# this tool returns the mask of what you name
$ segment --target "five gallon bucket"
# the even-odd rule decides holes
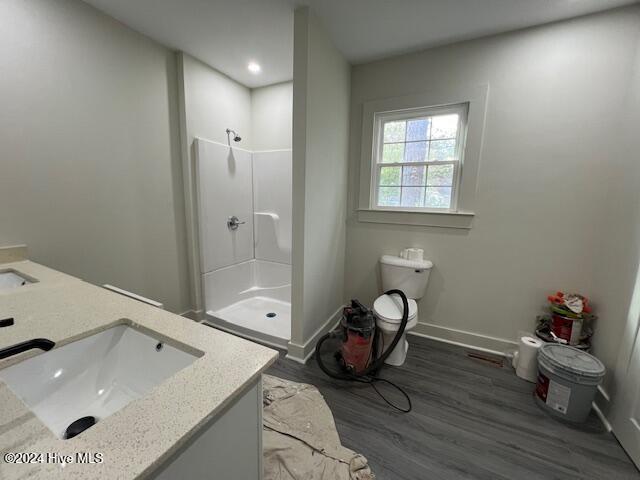
[[[550,413],[571,422],[584,422],[588,417],[597,389],[605,374],[605,367],[597,358],[576,348],[564,345],[550,343],[542,346],[538,352],[538,376],[535,394],[536,400],[541,407]]]

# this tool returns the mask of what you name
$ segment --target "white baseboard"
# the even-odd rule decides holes
[[[505,356],[505,352],[512,350],[517,347],[517,343],[506,339],[494,337],[425,323],[418,323],[409,334],[428,338],[496,355]],[[303,346],[289,341],[287,358],[302,364],[306,362],[314,352],[315,346],[320,337],[337,326],[342,315],[342,306],[314,333],[314,334]]]
[[[505,356],[505,353],[517,347],[517,343],[509,340],[434,325],[425,323],[418,323],[414,329],[409,334],[427,338],[476,350],[498,355]],[[610,406],[610,397],[607,391],[600,385],[598,388],[598,392],[592,406],[595,412],[608,432],[612,432],[612,427],[606,416]]]
[[[598,385],[597,390],[596,396],[592,404],[594,410],[602,422],[607,431],[612,432],[612,426],[608,420],[607,415],[610,411],[611,403],[610,395],[602,385]]]
[[[598,394],[601,399],[601,400],[605,402],[607,407],[608,407],[611,400],[609,395],[602,385],[598,385],[597,390],[598,388]]]
[[[517,348],[517,343],[506,339],[494,337],[450,328],[426,323],[418,323],[414,329],[407,333],[447,343],[493,354],[504,356],[507,351]]]
[[[288,348],[288,352],[285,358],[289,359],[302,364],[305,364],[312,355],[313,355],[317,341],[326,333],[336,328],[342,317],[343,306],[341,306],[325,321],[321,327],[317,329],[310,339],[305,342],[303,346],[289,341]]]
[[[596,414],[599,418],[601,421],[607,432],[612,432],[612,427],[610,423],[595,401],[593,402],[592,403],[592,407]]]

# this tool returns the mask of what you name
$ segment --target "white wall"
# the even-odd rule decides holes
[[[596,254],[597,264],[594,288],[594,299],[597,303],[600,318],[599,333],[594,340],[594,353],[605,362],[611,372],[617,363],[615,375],[607,375],[604,387],[606,392],[615,400],[618,388],[622,386],[630,354],[635,343],[640,315],[640,305],[638,301],[640,293],[640,200],[640,139],[637,132],[640,122],[640,25],[636,45],[635,71],[629,82],[623,110],[616,125],[619,135],[620,147],[613,158],[608,179],[609,188],[606,203],[606,214],[600,225],[604,233],[601,248]],[[608,414],[608,403],[605,398],[598,397],[599,406]]]
[[[396,254],[404,246],[422,247],[435,265],[426,297],[419,302],[419,332],[494,349],[502,349],[523,330],[532,330],[536,315],[544,311],[546,294],[558,290],[578,291],[597,298],[594,278],[601,239],[617,232],[603,231],[601,220],[605,216],[606,180],[618,141],[614,134],[629,76],[638,24],[638,6],[420,52],[354,67],[352,72],[350,166],[350,217],[348,227],[346,280],[346,294],[370,303],[379,292],[377,260],[381,254]],[[474,85],[488,83],[490,89],[477,196],[476,216],[471,230],[358,223],[354,216],[358,190],[362,105],[364,101],[414,94],[452,82]],[[614,346],[618,335],[607,328],[608,319],[603,319],[597,333],[599,343],[611,340]]]
[[[179,142],[175,54],[78,0],[2,0],[0,10],[0,244],[28,243],[31,259],[98,284],[109,283],[163,302],[170,311],[183,312],[189,303]]]
[[[235,129],[242,138],[239,146],[248,150],[252,150],[251,119],[251,90],[198,60],[184,53],[180,53],[184,86],[185,104],[187,116],[187,131],[192,141],[194,137],[201,137],[212,141],[227,144],[226,128]]]
[[[332,316],[343,303],[344,288],[346,196],[348,153],[350,67],[330,41],[328,36],[307,8],[296,10],[294,28],[293,178],[293,250],[292,335],[293,355],[301,355],[300,349]]]
[[[190,270],[191,301],[194,309],[200,313],[203,307],[202,288],[199,266],[199,253],[197,222],[197,212],[195,206],[195,178],[193,170],[195,159],[194,138],[198,137],[224,144],[227,142],[226,128],[234,129],[243,138],[239,145],[242,149],[251,150],[251,90],[183,52],[178,55],[179,62],[178,75],[179,84],[181,137],[188,244],[188,254]]]
[[[257,151],[288,149],[292,148],[292,119],[293,97],[293,82],[286,82],[264,87],[256,88],[251,91],[251,116],[252,150]]]

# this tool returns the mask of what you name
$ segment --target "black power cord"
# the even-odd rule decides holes
[[[356,382],[370,384],[374,390],[388,405],[397,410],[404,413],[409,413],[412,409],[412,403],[408,394],[400,387],[394,383],[386,379],[380,377],[376,374],[382,367],[385,361],[399,342],[406,328],[408,321],[409,307],[406,295],[401,290],[393,289],[384,293],[390,295],[395,294],[399,295],[403,304],[403,316],[398,330],[393,340],[380,357],[376,359],[363,371],[357,374],[355,372],[345,371],[338,373],[327,368],[322,359],[320,352],[323,343],[328,340],[343,337],[342,332],[338,331],[329,332],[319,339],[315,349],[316,362],[321,370],[330,377],[339,380]],[[408,407],[404,408],[395,404],[387,399],[379,390],[375,384],[380,382],[388,384],[395,388],[404,396],[407,401]]]

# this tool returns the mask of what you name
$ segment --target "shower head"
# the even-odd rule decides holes
[[[230,129],[226,129],[226,132],[229,138],[230,133],[231,134],[233,134],[233,138],[234,142],[239,142],[241,141],[241,137],[233,130]]]

